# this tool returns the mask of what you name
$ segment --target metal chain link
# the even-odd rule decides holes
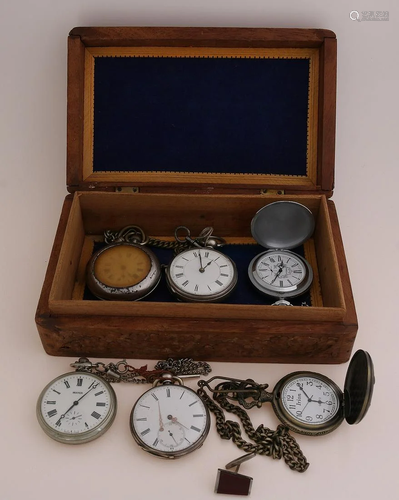
[[[173,249],[175,255],[193,246],[202,247],[208,246],[217,247],[223,246],[225,242],[222,238],[212,235],[214,228],[208,227],[202,230],[198,237],[193,239],[189,229],[183,225],[176,228],[174,241],[160,239],[152,237],[147,237],[142,229],[138,226],[127,226],[118,231],[106,230],[104,233],[104,242],[107,244],[122,242],[132,243],[140,245],[147,245],[159,248],[169,249]],[[179,231],[184,231],[184,237],[179,237]]]
[[[187,241],[183,243],[182,242],[174,241],[168,241],[150,237],[147,244],[154,247],[158,248],[169,249],[173,249],[174,251],[175,256],[191,246],[191,243]]]
[[[111,362],[107,364],[100,362],[92,363],[88,358],[81,358],[70,365],[79,372],[89,372],[100,376],[110,383],[121,383],[119,382],[143,384],[144,383],[152,383],[166,373],[169,373],[175,376],[192,375],[206,375],[211,372],[211,368],[209,364],[203,361],[195,362],[191,358],[177,359],[175,360],[171,358],[158,362],[153,370],[148,370],[146,365],[140,368],[136,368],[130,365],[124,360],[114,363]]]
[[[195,361],[191,358],[184,358],[178,359],[168,358],[167,360],[159,361],[155,366],[155,370],[162,370],[170,372],[176,375],[200,375],[204,376],[208,375],[211,371],[211,367],[207,362],[199,361]]]
[[[285,426],[280,424],[275,432],[261,425],[255,430],[246,411],[236,405],[229,403],[224,393],[214,393],[213,397],[215,401],[213,401],[205,391],[203,387],[208,384],[204,381],[198,381],[199,388],[197,392],[210,411],[215,414],[216,422],[216,428],[218,433],[222,439],[231,440],[240,448],[244,450],[248,453],[252,452],[262,455],[270,456],[274,459],[279,459],[284,458],[286,464],[293,470],[300,472],[306,471],[309,465],[299,446],[294,437],[289,434],[289,429]],[[239,417],[247,434],[256,444],[245,441],[242,437],[239,423],[225,419],[224,413],[221,408]]]

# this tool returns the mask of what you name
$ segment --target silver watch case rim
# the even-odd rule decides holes
[[[136,407],[144,396],[149,392],[154,390],[154,386],[152,388],[143,393],[136,401],[130,413],[130,421],[129,421],[131,433],[137,444],[145,451],[160,458],[173,459],[179,458],[199,449],[203,444],[210,430],[210,414],[207,406],[203,404],[206,415],[206,426],[198,440],[190,446],[182,450],[170,452],[155,449],[146,444],[140,437],[134,426],[133,415]],[[188,387],[184,386],[184,389],[193,393],[202,401],[196,392]],[[166,383],[155,386],[160,387],[166,385],[172,387],[174,384],[166,382]]]
[[[65,433],[56,430],[49,426],[43,416],[41,409],[41,403],[44,396],[47,391],[54,383],[63,378],[72,375],[80,374],[78,373],[80,372],[72,371],[63,374],[55,378],[48,383],[41,392],[37,401],[36,410],[36,416],[41,427],[48,436],[56,441],[66,444],[81,444],[89,442],[98,438],[104,434],[111,426],[116,416],[117,410],[117,399],[114,390],[110,384],[103,378],[88,372],[81,372],[99,381],[106,386],[109,391],[110,397],[110,403],[108,412],[100,424],[92,429],[82,433],[76,434]]]
[[[254,257],[251,261],[248,267],[248,276],[253,285],[261,292],[272,297],[284,299],[285,298],[295,297],[304,294],[311,286],[313,279],[313,271],[308,261],[297,253],[284,249],[270,249]],[[301,261],[305,268],[306,274],[303,280],[297,285],[288,287],[284,287],[284,290],[276,290],[275,287],[271,288],[260,278],[256,272],[256,266],[259,260],[263,258],[266,254],[276,253],[276,252],[292,256]]]
[[[335,430],[344,421],[343,402],[343,393],[336,383],[327,377],[317,372],[305,371],[297,371],[289,374],[279,380],[273,390],[272,406],[278,419],[292,431],[300,434],[312,436],[318,436],[327,434]],[[329,385],[336,393],[339,406],[336,414],[329,421],[316,425],[306,424],[297,420],[290,414],[286,410],[281,400],[281,393],[285,385],[293,379],[300,377],[310,377],[318,379]]]
[[[177,255],[169,264],[166,268],[165,271],[166,280],[169,291],[175,296],[185,302],[197,302],[201,303],[208,302],[218,302],[223,300],[229,296],[234,290],[238,282],[238,273],[236,265],[232,259],[225,254],[212,248],[212,251],[221,255],[230,261],[233,269],[233,278],[227,288],[222,291],[210,295],[202,296],[186,292],[177,287],[170,276],[170,268],[174,260],[186,252],[192,251],[192,249],[185,250]]]
[[[105,246],[94,253],[89,262],[87,268],[87,285],[91,292],[98,298],[102,300],[118,300],[133,301],[140,300],[147,296],[156,288],[160,281],[162,276],[160,263],[157,257],[153,251],[143,245],[126,242],[117,242]],[[94,270],[97,258],[104,252],[112,248],[123,245],[135,247],[140,249],[147,254],[151,262],[151,266],[149,272],[145,278],[137,284],[127,287],[112,287],[105,284],[96,277]]]

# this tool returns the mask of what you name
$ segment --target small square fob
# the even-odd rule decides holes
[[[215,493],[223,494],[238,495],[247,496],[250,494],[253,480],[251,477],[234,472],[223,469],[218,469],[218,473],[216,481],[215,489]]]

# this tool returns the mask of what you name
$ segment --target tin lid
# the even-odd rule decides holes
[[[344,390],[344,417],[349,424],[357,424],[363,419],[367,412],[371,403],[374,385],[375,381],[373,363],[371,358],[367,351],[359,350],[354,355],[349,365],[345,381]]]
[[[279,249],[291,249],[300,245],[310,238],[313,233],[315,225],[313,214],[309,209],[300,203],[289,201],[278,201],[267,205],[260,209],[255,215],[251,223],[251,230],[253,238],[261,245],[266,248]]]

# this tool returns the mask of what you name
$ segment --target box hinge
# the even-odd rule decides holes
[[[116,192],[127,193],[139,193],[140,191],[139,187],[123,186],[125,187],[116,187],[115,190]]]
[[[284,195],[285,193],[285,191],[280,189],[279,190],[271,189],[261,189],[260,193],[263,195]]]

